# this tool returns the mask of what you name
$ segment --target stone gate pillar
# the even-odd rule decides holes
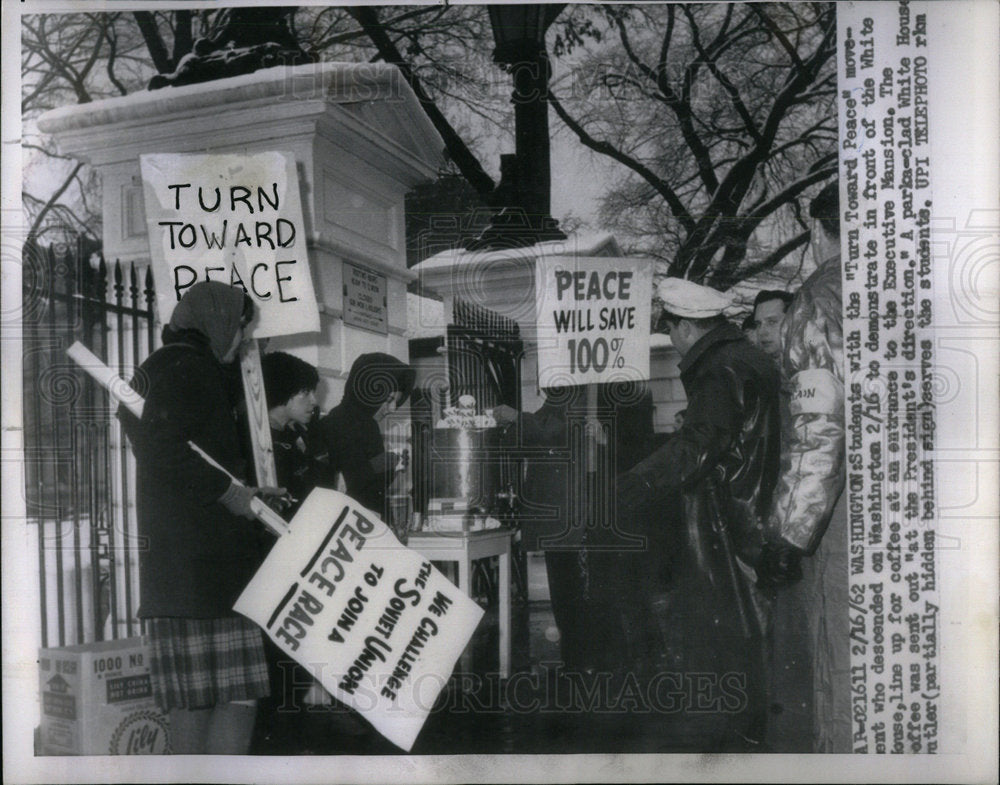
[[[462,300],[487,309],[517,322],[521,336],[525,343],[521,385],[522,405],[525,411],[535,411],[543,402],[538,385],[538,368],[535,278],[535,267],[538,259],[546,256],[619,257],[623,255],[617,240],[608,232],[573,234],[563,240],[546,241],[525,247],[470,251],[459,248],[443,251],[416,264],[412,269],[419,277],[421,289],[439,295],[444,302],[445,321],[450,322],[454,300]]]
[[[55,136],[61,151],[93,165],[103,181],[103,241],[105,258],[150,263],[138,156],[148,153],[247,153],[270,150],[292,153],[298,165],[311,268],[321,316],[321,333],[274,338],[269,347],[291,351],[317,367],[324,381],[324,410],[339,401],[347,371],[358,353],[381,350],[407,360],[406,286],[415,276],[407,270],[404,228],[404,194],[416,184],[435,177],[443,160],[443,143],[396,67],[383,64],[322,63],[313,65],[272,68],[237,77],[125,96],[51,111],[38,120],[40,129]],[[385,316],[363,327],[344,308],[344,288],[358,267],[385,287]]]

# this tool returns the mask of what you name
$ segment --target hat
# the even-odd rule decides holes
[[[732,295],[676,277],[669,277],[662,280],[657,287],[657,295],[663,302],[665,310],[679,317],[693,319],[709,318],[722,313],[732,302]]]
[[[250,299],[244,290],[216,281],[202,281],[188,289],[173,310],[169,323],[170,329],[175,332],[194,330],[207,337],[212,351],[218,360],[223,361],[241,326],[247,309],[246,301]]]

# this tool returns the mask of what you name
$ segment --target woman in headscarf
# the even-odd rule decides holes
[[[144,544],[140,554],[140,609],[151,649],[151,669],[154,697],[169,717],[173,753],[241,754],[247,752],[255,715],[255,700],[269,693],[261,630],[231,609],[261,561],[249,503],[257,490],[236,484],[223,472],[213,467],[187,445],[192,441],[236,477],[246,476],[233,408],[239,390],[225,366],[235,360],[246,326],[253,320],[254,305],[243,291],[214,281],[193,285],[177,305],[163,333],[163,345],[139,367],[131,385],[146,399],[141,421],[122,408],[119,413],[137,459],[138,533]]]

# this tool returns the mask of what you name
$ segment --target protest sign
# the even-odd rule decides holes
[[[372,513],[343,494],[322,488],[313,490],[291,522],[289,533],[280,538],[233,608],[258,624],[283,651],[310,670],[332,695],[363,714],[380,733],[408,752],[483,614],[482,609],[445,578],[424,558],[400,544],[389,528]]]
[[[649,349],[648,342],[651,302],[652,264],[649,260],[599,257],[551,257],[538,259],[536,266],[536,306],[538,341],[539,383],[540,387],[569,386],[606,382],[640,381],[649,379]]]
[[[253,337],[260,338],[319,330],[319,319],[307,253],[299,185],[293,157],[279,152],[263,152],[250,155],[224,154],[203,155],[157,154],[140,156],[146,218],[159,317],[165,323],[185,291],[199,281],[214,280],[240,287],[252,297],[259,311]]]

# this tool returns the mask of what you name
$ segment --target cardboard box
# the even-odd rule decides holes
[[[97,755],[142,754],[164,754],[170,751],[169,731],[166,716],[157,709],[152,693],[148,649],[140,637],[57,648],[41,648],[39,654],[41,717],[41,750],[42,754]]]

